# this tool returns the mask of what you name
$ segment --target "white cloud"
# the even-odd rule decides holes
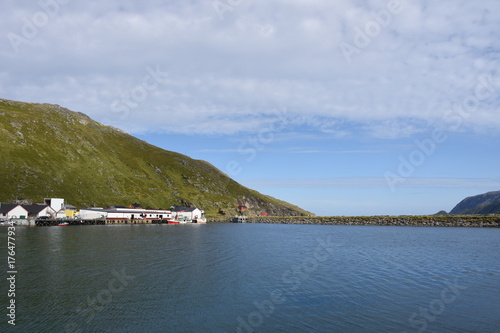
[[[374,20],[373,12],[385,11],[389,1],[372,1],[363,5],[348,1],[243,1],[220,20],[210,1],[172,2],[147,2],[129,1],[83,2],[72,1],[62,7],[34,37],[19,46],[19,52],[15,53],[7,36],[9,32],[22,35],[23,18],[31,19],[41,9],[37,3],[8,2],[0,15],[0,27],[4,37],[0,42],[0,59],[4,65],[0,72],[2,97],[26,101],[57,103],[88,114],[97,120],[107,122],[133,133],[144,131],[162,131],[178,133],[232,133],[257,130],[266,125],[276,109],[286,108],[292,117],[310,119],[307,125],[327,134],[334,132],[340,136],[359,135],[383,138],[392,138],[412,136],[443,120],[445,112],[472,95],[481,75],[492,75],[499,81],[497,56],[500,46],[497,36],[500,3],[494,0],[478,2],[438,1],[404,2],[401,13],[391,16],[390,23],[385,27],[347,63],[339,47],[341,41],[354,45],[355,28],[363,29]],[[142,84],[148,66],[158,66],[170,76],[125,115],[113,112],[112,103]],[[482,100],[458,130],[499,130],[498,103],[500,99],[500,82],[489,99]]]

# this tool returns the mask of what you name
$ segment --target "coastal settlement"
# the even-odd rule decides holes
[[[36,225],[40,226],[57,225],[94,224],[140,224],[157,223],[161,224],[202,223],[206,223],[205,212],[197,207],[171,206],[169,210],[159,209],[145,209],[139,204],[135,203],[128,206],[112,206],[107,208],[97,207],[86,208],[78,210],[76,207],[65,203],[65,200],[61,198],[45,198],[44,203],[36,204],[8,203],[0,203],[0,220],[3,223],[14,221],[17,225]]]

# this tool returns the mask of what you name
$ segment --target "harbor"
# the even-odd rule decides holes
[[[0,225],[6,225],[11,224],[18,225],[41,226],[98,225],[127,224],[201,224],[206,223],[205,212],[197,207],[190,207],[174,205],[167,209],[147,209],[136,203],[131,204],[127,207],[123,206],[111,206],[107,208],[96,207],[84,208],[79,210],[74,206],[66,204],[63,198],[45,198],[43,203],[36,204],[26,203],[0,203]]]
[[[155,224],[159,225],[184,224],[204,224],[204,222],[195,221],[197,222],[190,221],[192,222],[185,221],[183,222],[178,221],[162,219],[95,219],[90,219],[84,220],[80,219],[76,220],[64,220],[64,221],[53,219],[37,219],[33,221],[27,225],[40,226],[40,227],[55,226],[70,226],[93,225],[107,225],[130,224]]]

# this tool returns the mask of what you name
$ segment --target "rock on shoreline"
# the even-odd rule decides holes
[[[479,215],[469,215],[465,216],[459,215],[453,215],[449,216],[371,216],[349,217],[342,216],[328,217],[248,217],[247,223],[262,223],[285,224],[301,224],[324,225],[366,225],[389,226],[412,226],[435,227],[481,227],[496,228],[500,227],[500,215],[483,216]],[[232,222],[230,218],[212,218],[207,221],[214,223]]]

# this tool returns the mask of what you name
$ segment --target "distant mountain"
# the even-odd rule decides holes
[[[500,214],[500,191],[494,191],[466,198],[459,203],[450,211],[450,214],[461,214],[465,215],[470,214]]]
[[[271,215],[313,215],[298,207],[242,186],[206,161],[196,160],[184,155],[156,147],[115,128],[100,124],[84,114],[71,111],[57,105],[24,103],[0,99],[0,202],[12,202],[19,199],[42,203],[44,197],[62,197],[69,203],[79,207],[121,205],[127,206],[132,203],[139,203],[145,208],[168,208],[172,205],[195,205],[213,216],[220,210],[233,215],[237,206],[246,206],[251,214],[265,212]]]

